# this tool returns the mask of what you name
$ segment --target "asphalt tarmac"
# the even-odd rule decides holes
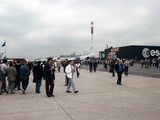
[[[4,93],[0,97],[0,120],[159,120],[160,118],[160,87],[160,83],[159,78],[147,77],[132,75],[127,76],[126,78],[123,74],[122,85],[116,85],[117,76],[113,77],[109,72],[102,71],[98,71],[94,73],[90,73],[87,71],[82,69],[80,72],[80,77],[78,78],[74,77],[74,82],[77,89],[80,93],[75,94],[71,88],[72,93],[66,93],[66,86],[64,86],[65,82],[64,83],[65,77],[64,73],[56,73],[55,87],[54,92],[55,97],[47,97],[45,93],[45,82],[43,79],[41,89],[41,93],[37,94],[35,92],[35,85],[32,81],[33,77],[31,74],[29,85],[27,89],[26,94],[22,94],[22,90],[15,90],[15,94],[8,94]]]
[[[0,97],[0,120],[160,120],[160,87],[160,83],[159,78],[139,76],[135,75],[131,75],[132,71],[137,71],[139,66],[134,65],[136,66],[130,67],[130,74],[127,78],[123,75],[122,81],[122,85],[116,85],[117,78],[117,74],[114,78],[109,72],[105,72],[103,66],[99,66],[98,70],[99,68],[104,71],[98,71],[94,73],[90,73],[84,69],[80,70],[80,76],[78,79],[75,75],[74,82],[76,87],[79,93],[75,94],[71,88],[72,93],[66,93],[65,79],[65,75],[61,70],[61,73],[55,73],[56,78],[55,81],[55,86],[54,93],[55,97],[47,97],[45,93],[45,82],[43,79],[41,89],[41,93],[37,94],[35,92],[35,85],[33,82],[33,77],[31,73],[30,78],[29,85],[27,89],[26,94],[22,94],[22,90],[15,90],[15,94],[8,94],[4,93]],[[153,72],[156,77],[159,69],[150,68],[149,70],[139,68],[139,71],[143,71],[146,75],[145,71],[152,71],[152,69],[157,72]]]

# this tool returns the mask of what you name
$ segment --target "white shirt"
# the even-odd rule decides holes
[[[81,64],[79,63],[77,63],[76,66],[78,68],[80,68]]]
[[[72,70],[75,68],[73,66],[69,64],[65,69],[66,74],[68,78],[73,78],[73,75]]]
[[[2,63],[1,66],[1,70],[4,72],[2,73],[6,73],[6,71],[8,67],[5,63]]]
[[[78,64],[77,62],[76,67],[78,70],[78,72],[80,72],[80,68],[81,64],[79,62]]]
[[[124,63],[125,66],[129,66],[129,61],[127,59]]]

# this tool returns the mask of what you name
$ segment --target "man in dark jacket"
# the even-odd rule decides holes
[[[93,63],[94,62],[90,60],[89,62],[90,72],[91,74],[92,71]]]
[[[110,63],[110,73],[112,73],[112,76],[115,77],[115,71],[114,73],[115,67],[115,61],[112,59]]]
[[[25,93],[29,83],[29,80],[30,72],[28,68],[26,63],[23,63],[20,69],[20,79],[22,82],[22,91],[24,95]]]
[[[97,71],[97,67],[98,67],[96,59],[93,63],[94,71],[95,73]]]
[[[37,63],[33,68],[33,82],[36,83],[35,90],[36,93],[40,93],[40,89],[43,75],[43,67],[39,64],[41,64],[41,62],[37,62]]]
[[[119,85],[123,85],[121,83],[122,79],[122,75],[124,68],[123,70],[123,66],[121,62],[119,61],[121,60],[117,60],[117,64],[115,65],[115,69],[117,73],[118,77],[117,84]]]
[[[54,97],[53,92],[54,87],[55,73],[54,75],[55,69],[55,65],[54,67],[52,58],[48,58],[47,64],[45,65],[44,70],[44,75],[46,90],[46,95],[49,97]]]

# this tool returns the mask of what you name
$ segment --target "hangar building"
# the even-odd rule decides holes
[[[104,52],[100,51],[102,52],[99,52],[100,58],[106,59],[113,58],[119,58],[123,59],[124,58],[138,60],[145,59],[156,58],[160,57],[160,46],[152,46],[136,45],[129,45],[131,46],[126,46],[113,48],[109,48],[104,50]]]

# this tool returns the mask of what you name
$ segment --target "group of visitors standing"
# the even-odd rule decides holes
[[[96,60],[90,60],[89,63],[89,67],[90,73],[94,71],[95,73],[97,70],[98,64]]]
[[[41,93],[41,87],[43,78],[45,81],[45,89],[47,97],[54,97],[53,90],[54,92],[55,80],[55,74],[56,68],[58,68],[58,72],[60,72],[61,65],[58,63],[59,64],[55,64],[55,62],[52,58],[48,58],[47,62],[42,63],[41,61],[32,63],[34,64],[20,63],[19,61],[9,62],[7,60],[3,60],[3,61],[0,65],[0,95],[5,92],[8,94],[15,94],[15,89],[20,90],[21,90],[23,94],[25,94],[28,86],[29,85],[31,70],[33,73],[33,83],[35,83],[35,92],[37,93]],[[74,93],[78,93],[79,91],[76,90],[73,80],[74,79],[74,75],[75,71],[77,73],[77,77],[79,77],[80,73],[80,63],[78,63],[74,64],[74,61],[68,61],[68,63],[65,68],[64,71],[68,80],[66,92],[71,94],[70,87],[72,87],[74,91]]]
[[[146,69],[151,67],[152,66],[158,68],[159,68],[160,62],[160,60],[155,58],[151,59],[144,59],[140,60],[141,67],[142,69],[145,68]]]
[[[29,81],[30,70],[28,69],[27,64],[24,63],[20,65],[19,62],[7,62],[7,60],[3,60],[2,64],[0,64],[0,94],[1,96],[3,92],[6,92],[8,94],[12,94],[16,93],[14,91],[15,88],[18,88],[18,90],[21,90],[20,85],[21,82],[22,86],[22,92],[25,94],[26,89],[28,85]],[[7,77],[7,82],[6,80]]]

